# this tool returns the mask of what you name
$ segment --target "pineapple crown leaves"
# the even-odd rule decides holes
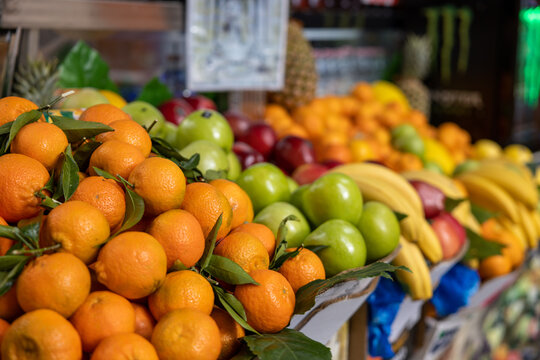
[[[403,59],[403,67],[402,74],[404,78],[414,78],[422,80],[429,74],[432,61],[432,44],[430,38],[426,35],[420,35],[410,34],[405,41]]]
[[[58,74],[58,59],[50,61],[39,59],[33,61],[29,60],[25,63],[20,62],[14,75],[13,95],[23,97],[39,105],[46,104],[52,98],[54,93],[57,88]]]

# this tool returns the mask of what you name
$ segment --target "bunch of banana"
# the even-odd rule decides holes
[[[427,259],[434,263],[442,261],[442,249],[439,241],[435,233],[425,219],[421,200],[416,191],[404,177],[385,167],[380,165],[369,163],[353,163],[334,168],[332,171],[342,173],[348,175],[356,182],[360,189],[365,200],[370,201],[378,201],[385,204],[395,211],[407,215],[407,217],[400,221],[401,233],[408,240],[417,244]]]
[[[391,264],[398,266],[405,266],[412,272],[402,271],[397,271],[396,276],[401,283],[405,284],[412,299],[417,300],[426,300],[432,298],[432,285],[429,270],[420,250],[417,245],[408,241],[404,238],[400,237],[401,250]]]

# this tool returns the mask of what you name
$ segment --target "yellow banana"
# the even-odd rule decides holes
[[[399,281],[405,284],[408,288],[410,296],[415,300],[426,300],[432,298],[432,287],[429,269],[418,247],[414,244],[407,241],[404,237],[400,237],[401,250],[392,262],[394,265],[407,267],[412,272],[402,271],[397,271],[396,275]]]
[[[446,196],[455,199],[465,198],[466,194],[463,194],[450,177],[432,171],[424,170],[417,170],[415,171],[409,171],[401,173],[406,179],[411,180],[417,180],[425,182],[441,190]]]
[[[439,240],[436,234],[428,222],[422,219],[422,230],[419,235],[417,243],[418,246],[426,258],[435,264],[441,261],[443,257],[442,248]]]
[[[536,229],[537,235],[540,235],[540,215],[537,210],[530,210],[531,218],[533,221],[534,225]]]
[[[506,230],[512,233],[519,241],[523,249],[528,249],[529,245],[526,234],[520,224],[513,223],[511,220],[504,216],[500,216],[496,219],[500,226]]]
[[[531,215],[523,203],[517,201],[517,206],[519,214],[520,224],[524,231],[530,248],[534,249],[537,245],[538,241],[538,236],[534,222],[534,221],[531,217]]]
[[[475,232],[478,233],[480,232],[480,226],[478,222],[471,212],[470,202],[468,200],[464,200],[453,209],[451,213],[462,226],[466,227]]]
[[[464,185],[468,192],[470,201],[475,204],[488,210],[501,213],[507,216],[514,222],[519,222],[519,217],[517,208],[515,203],[508,193],[507,193],[500,187],[490,180],[471,172],[467,172],[457,177]]]

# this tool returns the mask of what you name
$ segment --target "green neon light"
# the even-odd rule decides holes
[[[522,33],[520,35],[521,48],[520,55],[520,73],[522,88],[522,94],[524,102],[531,107],[537,107],[540,93],[540,6],[532,8],[521,10],[519,16],[521,24]]]

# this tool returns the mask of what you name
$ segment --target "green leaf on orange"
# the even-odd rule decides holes
[[[88,167],[90,158],[92,154],[102,143],[94,140],[86,142],[77,148],[73,156],[80,170],[81,169],[87,169]]]
[[[144,214],[145,208],[144,201],[141,196],[132,190],[125,186],[126,194],[126,211],[124,220],[119,230],[115,232],[114,236],[124,231],[128,230],[139,222],[142,218]]]
[[[7,142],[5,143],[3,151],[6,152],[8,151],[12,141],[20,130],[26,125],[30,123],[35,122],[42,116],[42,113],[36,110],[31,110],[18,116],[11,126],[9,132],[9,136]]]
[[[80,141],[84,139],[89,139],[95,136],[105,132],[113,131],[114,129],[102,123],[86,121],[76,120],[71,118],[60,116],[51,116],[53,124],[57,126],[62,129],[69,141],[71,143]]]
[[[62,186],[62,190],[65,202],[72,196],[79,184],[79,178],[78,173],[79,169],[77,164],[73,157],[71,149],[71,145],[68,145],[65,151],[64,155],[64,159],[61,172]]]
[[[222,306],[237,323],[245,329],[255,333],[260,334],[254,329],[247,323],[245,311],[242,305],[238,299],[234,295],[227,292],[223,289],[216,285],[212,285],[212,287],[216,296],[215,296],[218,301]]]
[[[212,257],[216,242],[219,229],[221,227],[223,214],[220,214],[213,227],[207,236],[205,240],[205,247],[203,255],[199,261],[200,269],[201,271],[205,270],[208,266]]]
[[[465,226],[466,233],[469,240],[469,247],[467,252],[464,257],[464,260],[477,259],[482,260],[488,257],[497,255],[501,255],[502,250],[505,246],[504,244],[496,243],[496,242],[487,240],[480,235]]]
[[[279,259],[286,253],[287,245],[286,237],[287,233],[287,229],[286,225],[288,221],[300,221],[294,215],[290,215],[281,220],[278,230],[276,241],[277,245],[274,251],[274,256],[273,254],[272,260],[269,267],[270,269],[274,269]]]
[[[204,270],[208,273],[213,277],[220,280],[232,285],[251,284],[258,284],[242,267],[233,261],[225,257],[213,254],[210,258],[209,264]]]

